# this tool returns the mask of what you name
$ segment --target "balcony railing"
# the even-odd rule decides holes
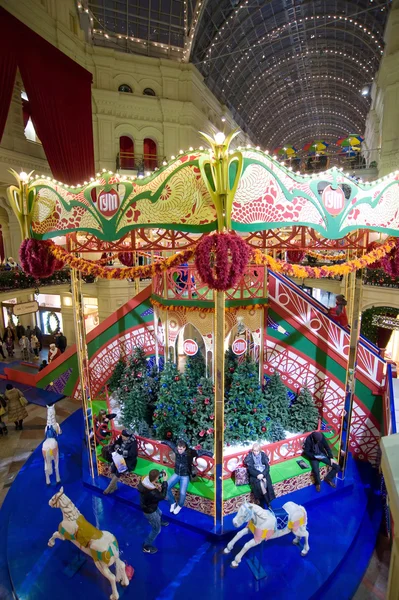
[[[153,293],[160,297],[169,300],[181,301],[188,300],[214,302],[214,291],[202,282],[194,265],[186,266],[182,265],[166,272],[155,276],[153,280]],[[242,278],[236,287],[231,289],[226,292],[226,300],[235,300],[262,299],[267,295],[265,289],[265,268],[254,265],[250,265]]]
[[[163,157],[151,154],[137,154],[133,152],[119,152],[116,157],[116,171],[125,170],[132,171],[136,171],[143,174],[147,171],[152,171],[156,168],[160,167],[165,158]]]
[[[35,288],[39,286],[59,285],[67,283],[70,283],[70,273],[69,269],[57,271],[55,271],[51,277],[43,279],[35,280],[33,277],[27,276],[22,270],[18,269],[17,270],[7,271],[0,270],[0,292],[3,292],[16,289],[24,289]],[[83,276],[84,283],[93,283],[96,279],[91,276]]]

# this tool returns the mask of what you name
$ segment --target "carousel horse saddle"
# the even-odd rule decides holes
[[[278,508],[280,509],[272,510],[272,511],[274,515],[276,518],[276,524],[277,530],[281,530],[286,528],[288,525],[289,520],[289,516],[287,512],[282,508]]]

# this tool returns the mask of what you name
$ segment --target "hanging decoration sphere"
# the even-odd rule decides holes
[[[225,291],[236,286],[238,282],[244,274],[252,251],[249,245],[241,238],[237,235],[226,233],[216,233],[205,237],[197,244],[195,264],[201,280],[211,288],[220,291]]]
[[[22,243],[19,252],[22,268],[27,275],[39,279],[50,277],[55,271],[63,267],[63,262],[56,259],[50,251],[50,247],[54,245],[52,241],[48,240],[25,239]]]

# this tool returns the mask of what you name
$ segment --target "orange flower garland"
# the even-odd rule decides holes
[[[78,270],[83,274],[106,279],[115,279],[119,280],[128,279],[134,279],[139,277],[146,278],[152,278],[157,274],[182,264],[188,261],[194,256],[195,252],[194,248],[186,250],[180,253],[177,253],[166,259],[150,265],[127,268],[105,268],[98,264],[85,259],[79,258],[68,252],[60,246],[53,244],[49,249],[53,256],[59,260]]]
[[[330,255],[317,252],[316,251],[306,250],[306,254],[318,260],[327,260],[333,262],[343,260],[346,258],[346,253],[342,253],[335,255]]]
[[[190,306],[176,305],[165,305],[155,299],[151,298],[150,300],[151,304],[157,308],[168,311],[178,310],[184,312],[195,312],[210,313],[214,313],[215,309],[214,307],[206,308],[194,305]],[[269,304],[255,304],[253,305],[237,306],[229,307],[225,307],[225,312],[236,312],[240,310],[252,310],[265,308],[269,306]]]
[[[389,253],[396,245],[396,238],[389,238],[386,242],[377,248],[359,258],[347,262],[340,265],[317,267],[304,266],[294,265],[281,260],[274,260],[271,256],[263,254],[259,249],[253,250],[253,261],[258,265],[266,265],[276,272],[285,273],[283,274],[301,279],[332,277],[346,275],[357,270],[364,268],[380,259]]]

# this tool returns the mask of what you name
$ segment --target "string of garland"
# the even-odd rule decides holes
[[[346,253],[342,253],[333,255],[325,254],[314,251],[308,250],[306,250],[306,255],[308,255],[318,260],[327,260],[333,262],[343,260],[346,258]]]
[[[279,259],[273,259],[271,256],[263,254],[261,250],[257,249],[253,250],[253,262],[258,265],[266,265],[274,271],[282,273],[289,276],[302,279],[309,278],[325,278],[346,275],[360,269],[365,268],[369,265],[374,263],[384,257],[396,247],[396,238],[389,238],[386,242],[377,248],[359,258],[354,259],[340,265],[336,265],[317,267],[304,266],[291,264]]]
[[[212,313],[216,312],[214,307],[209,308],[205,308],[197,306],[177,306],[169,305],[167,306],[156,300],[151,298],[150,301],[152,305],[167,312],[177,310],[184,312],[191,312]],[[240,310],[244,310],[248,311],[252,310],[265,308],[269,306],[268,304],[253,304],[255,305],[237,306],[229,307],[225,307],[225,312],[236,312]]]
[[[189,261],[195,254],[194,248],[177,253],[166,259],[149,265],[126,268],[107,268],[87,260],[75,256],[59,246],[53,244],[48,248],[54,257],[61,261],[78,270],[85,275],[90,275],[104,279],[114,279],[121,280],[125,279],[146,278],[151,278],[160,273]]]
[[[47,316],[46,323],[47,329],[51,335],[54,335],[60,331],[60,321],[58,315],[54,312],[49,312]],[[52,328],[50,322],[51,318],[55,318],[56,324],[55,328]]]

